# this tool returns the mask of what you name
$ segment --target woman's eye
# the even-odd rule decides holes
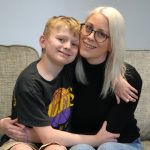
[[[90,33],[94,30],[93,29],[91,26],[87,25],[86,26],[86,31]]]
[[[97,31],[97,35],[100,37],[105,37],[107,35],[101,31]]]

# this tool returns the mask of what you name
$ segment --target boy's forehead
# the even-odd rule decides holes
[[[60,30],[70,30],[69,26],[65,24],[58,24],[57,26],[56,24],[54,28],[59,31]]]
[[[53,22],[49,27],[50,34],[54,32],[56,33],[57,32],[58,33],[59,32],[63,34],[63,31],[66,35],[66,33],[69,34],[74,37],[78,37],[79,36],[79,32],[80,24],[79,24],[72,22],[68,22],[56,21],[58,22]]]
[[[53,27],[53,30],[52,28],[51,32],[60,33],[72,33],[68,26],[64,25],[65,26],[57,26]]]
[[[54,35],[60,36],[66,38],[70,38],[75,41],[79,41],[79,34],[74,34],[74,33],[71,29],[70,30],[68,26],[63,26],[61,27],[57,27],[52,30],[52,34],[56,34]]]
[[[72,30],[72,28],[67,25],[58,25],[60,26],[55,26],[53,29],[53,31],[58,32],[64,34],[62,33],[67,34],[65,33],[70,34],[73,36],[77,36],[79,34],[73,34],[77,31]]]

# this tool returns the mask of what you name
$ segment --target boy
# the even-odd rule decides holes
[[[73,71],[69,71],[73,68],[72,65],[74,65],[69,63],[73,62],[76,57],[78,52],[79,40],[79,35],[80,25],[78,21],[71,17],[59,16],[57,17],[53,17],[49,19],[45,27],[43,34],[40,38],[40,43],[42,50],[42,56],[38,61],[34,62],[27,67],[19,76],[15,86],[13,95],[12,104],[12,118],[18,118],[18,121],[24,125],[33,128],[35,132],[39,138],[42,142],[42,144],[57,141],[57,138],[55,138],[55,131],[60,130],[68,130],[68,123],[70,119],[70,115],[72,107],[74,104],[74,95],[72,85],[72,79]],[[12,149],[27,150],[37,149],[42,145],[40,144],[27,143],[31,139],[27,139],[26,142],[18,142],[17,139],[15,140],[10,139],[9,141],[5,143],[2,147],[3,150],[14,150]],[[52,134],[52,138],[48,139],[45,134],[48,130]],[[60,145],[54,142],[54,146],[58,146]],[[59,146],[63,149],[66,147]]]

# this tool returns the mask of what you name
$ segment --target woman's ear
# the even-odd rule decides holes
[[[108,52],[110,53],[112,51],[109,47]]]
[[[110,41],[108,47],[108,52],[111,52],[112,50]]]

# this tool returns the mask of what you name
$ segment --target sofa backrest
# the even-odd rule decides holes
[[[137,69],[141,76],[143,81],[143,85],[141,94],[138,106],[137,107],[135,114],[135,118],[136,116],[138,123],[139,128],[140,126],[141,138],[142,140],[146,140],[150,139],[150,50],[127,50],[125,53],[125,60]]]
[[[0,45],[0,119],[9,115],[10,115],[11,108],[11,104],[12,94],[15,83],[16,80],[21,71],[28,65],[35,60],[36,60],[40,57],[39,56],[35,49],[32,48],[27,46],[15,45],[8,46]]]
[[[10,115],[11,107],[11,100],[13,88],[16,80],[21,71],[29,64],[35,60],[36,60],[40,57],[39,56],[35,49],[31,48],[32,47],[18,45],[6,46],[0,45],[0,119],[9,115]],[[129,63],[135,67],[140,74],[143,80],[143,86],[139,103],[135,113],[135,117],[137,118],[138,122],[138,126],[140,127],[141,131],[141,139],[143,140],[150,139],[150,50],[127,50],[125,53],[125,60]]]

